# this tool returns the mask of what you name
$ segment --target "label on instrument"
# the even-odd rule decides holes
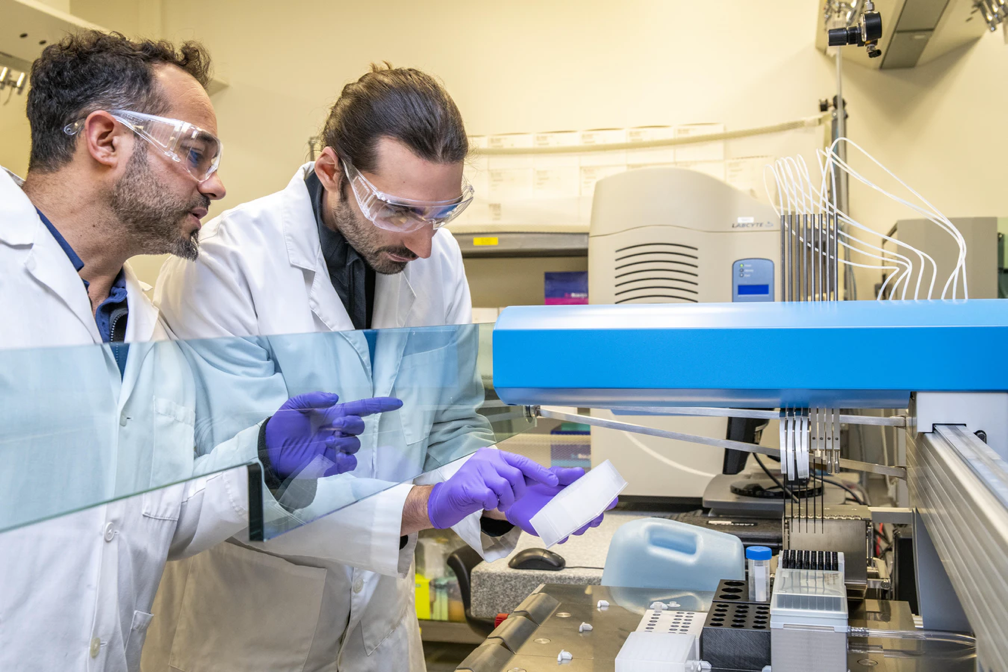
[[[498,237],[473,237],[473,246],[498,246],[499,242]]]

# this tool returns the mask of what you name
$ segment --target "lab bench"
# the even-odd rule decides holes
[[[665,589],[625,588],[582,584],[576,585],[545,584],[540,586],[458,666],[457,670],[469,672],[503,672],[513,670],[536,672],[562,667],[568,672],[615,670],[616,657],[630,633],[636,630],[650,604],[659,600],[673,605],[670,610],[701,612],[709,611],[715,593],[699,591],[681,592]],[[851,638],[846,663],[852,672],[872,670],[876,672],[973,672],[976,668],[975,651],[971,648],[934,641],[866,639]],[[853,606],[850,616],[850,626],[882,630],[914,630],[914,621],[906,602],[866,600]],[[561,649],[571,653],[571,660],[558,664],[557,657]],[[590,631],[578,632],[582,623],[593,625]],[[609,603],[605,609],[598,608],[600,599]],[[809,660],[809,670],[816,670],[814,661]]]

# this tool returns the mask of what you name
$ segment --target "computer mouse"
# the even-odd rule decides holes
[[[558,571],[564,569],[566,565],[565,559],[561,556],[549,550],[542,548],[530,548],[516,553],[509,562],[509,567],[516,569],[531,570],[535,570]]]

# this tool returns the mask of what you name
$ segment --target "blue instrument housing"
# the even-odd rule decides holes
[[[776,408],[781,407],[906,408],[911,391],[1008,391],[1008,359],[1002,354],[1008,342],[1008,300],[971,300],[967,301],[856,301],[846,302],[556,306],[510,307],[501,312],[493,333],[494,388],[501,399],[510,404],[535,405],[546,404],[606,408],[635,405]]]

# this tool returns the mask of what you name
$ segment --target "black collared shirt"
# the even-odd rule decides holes
[[[316,221],[322,252],[332,284],[340,298],[355,328],[359,330],[371,328],[375,297],[376,272],[370,266],[350,244],[341,233],[326,226],[322,216],[325,190],[315,173],[311,172],[305,180]]]

